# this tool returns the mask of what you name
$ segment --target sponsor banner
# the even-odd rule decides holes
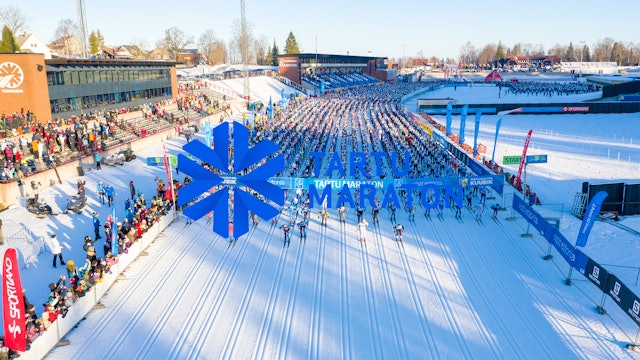
[[[448,138],[451,132],[452,122],[452,101],[447,102],[446,111],[446,125],[445,134]]]
[[[478,142],[479,128],[482,112],[476,112],[473,143],[473,155],[478,155]]]
[[[591,230],[600,212],[601,207],[603,202],[608,195],[608,193],[604,191],[599,191],[591,200],[588,205],[585,211],[578,236],[576,242],[576,246],[584,247],[586,244]]]
[[[561,112],[566,113],[586,113],[590,111],[590,107],[588,106],[563,106],[561,110]]]
[[[465,132],[466,120],[468,113],[468,105],[464,105],[462,111],[460,123],[460,127],[459,142],[458,142],[460,145],[464,143],[465,137]]]
[[[636,324],[640,326],[640,298],[636,295],[614,275],[611,274],[607,285],[604,292],[611,297],[614,301]]]
[[[335,191],[345,186],[351,189],[359,189],[361,185],[372,186],[378,189],[385,189],[392,185],[398,190],[404,185],[418,186],[419,187],[429,185],[443,186],[447,184],[454,186],[463,182],[469,186],[484,186],[499,187],[504,185],[504,178],[499,175],[487,175],[464,178],[453,177],[445,178],[413,178],[391,179],[372,180],[360,179],[338,179],[304,178],[272,177],[268,179],[269,182],[284,189],[308,189],[310,185],[320,188],[327,186],[331,186]],[[233,176],[221,176],[224,185],[233,185],[237,184],[237,178]]]
[[[519,189],[521,178],[522,173],[524,166],[526,158],[526,155],[528,147],[531,137],[532,134],[532,130],[529,130],[529,131],[526,138],[524,143],[522,155],[518,171],[515,182],[515,185],[516,189]]]
[[[604,292],[605,292],[608,285],[610,279],[609,276],[610,276],[609,272],[593,260],[588,258],[584,274],[587,279]]]
[[[158,166],[162,165],[163,167],[165,164],[163,155],[159,157],[147,157],[146,162],[148,166]],[[178,164],[177,156],[168,156],[169,162],[171,166],[176,167]]]
[[[543,217],[534,210],[527,204],[518,196],[513,196],[513,204],[512,202],[513,209],[523,216],[528,223],[529,223],[544,236],[548,231],[549,228],[553,229]]]
[[[268,182],[277,186],[283,189],[292,189],[293,187],[293,179],[288,177],[273,177],[268,179]]]
[[[547,163],[548,155],[527,155],[525,159],[526,159],[525,163],[530,164]],[[512,156],[503,156],[503,165],[514,165],[520,163],[522,157],[517,155]]]
[[[500,126],[501,128],[502,117],[500,117],[497,122],[496,125],[495,135],[492,153],[491,162],[492,166],[494,164],[495,152],[497,144],[499,134]]]
[[[8,248],[5,252],[3,259],[2,283],[3,311],[3,316],[4,346],[17,351],[24,352],[26,349],[26,331],[25,308],[16,249],[12,248]]]
[[[569,264],[574,268],[577,261],[577,253],[575,248],[559,231],[555,230],[549,223],[545,231],[544,236],[547,240],[560,254],[565,260]]]
[[[587,264],[590,259],[590,258],[581,251],[580,250],[576,248],[574,252],[575,257],[575,261],[572,265],[572,267],[579,271],[582,274],[586,276],[586,270]]]

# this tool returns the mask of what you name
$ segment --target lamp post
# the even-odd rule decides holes
[[[317,43],[318,35],[315,35],[315,70],[317,70],[313,72],[317,72],[318,62],[318,56]]]

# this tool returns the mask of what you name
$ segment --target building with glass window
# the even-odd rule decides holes
[[[176,63],[164,61],[62,59],[45,60],[43,54],[0,54],[0,113],[9,114],[31,110],[38,121],[42,122],[57,117],[66,118],[73,115],[107,109],[128,107],[170,98],[177,94]]]

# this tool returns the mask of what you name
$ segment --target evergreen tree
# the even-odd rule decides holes
[[[495,57],[496,65],[497,66],[503,63],[503,59],[505,58],[505,50],[503,45],[500,40],[497,46],[496,51]]]
[[[271,65],[274,66],[278,66],[278,61],[277,57],[279,53],[279,50],[276,44],[275,38],[274,40],[273,47],[271,51]]]
[[[2,38],[0,42],[0,53],[14,53],[20,50],[11,31],[8,26],[5,25],[2,30]]]
[[[300,52],[298,44],[296,39],[292,32],[290,32],[286,40],[284,53],[287,54],[299,54]]]
[[[572,42],[570,42],[567,48],[565,57],[566,57],[564,60],[568,62],[575,62],[576,60],[575,54],[575,50],[573,45]]]
[[[96,31],[91,31],[88,41],[89,43],[89,51],[92,55],[97,53],[100,49],[100,48],[97,36],[95,32]]]

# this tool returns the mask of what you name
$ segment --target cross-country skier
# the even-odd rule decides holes
[[[359,224],[362,221],[363,217],[364,209],[359,206],[356,209],[357,219]]]
[[[415,205],[411,205],[411,207],[409,209],[409,219],[411,222],[415,222],[415,215],[416,207]]]
[[[359,230],[360,241],[362,242],[366,242],[366,232],[368,224],[368,222],[364,219],[363,219],[359,222],[358,226]]]
[[[394,228],[395,240],[398,241],[402,241],[402,237],[404,229],[404,226],[400,224],[397,224]]]
[[[322,209],[320,212],[319,217],[320,215],[322,225],[326,226],[327,224],[328,215],[328,211],[326,209]]]
[[[482,212],[483,214],[484,209],[483,205],[480,203],[479,203],[474,207],[475,219],[477,222],[481,222]]]
[[[376,202],[376,206],[372,208],[372,215],[374,224],[379,224],[379,208]]]
[[[483,186],[480,190],[480,202],[481,204],[485,204],[487,192],[488,192],[487,188]]]
[[[391,204],[389,208],[390,212],[390,219],[391,223],[395,223],[396,221],[396,209],[395,205]]]
[[[455,212],[455,216],[457,219],[461,219],[462,214],[461,209],[456,203],[453,203],[453,207]]]
[[[498,212],[501,207],[500,204],[497,203],[493,205],[492,204],[491,208],[493,212],[492,213],[492,219],[496,220],[498,216]]]
[[[299,222],[298,225],[300,233],[300,239],[303,240],[303,239],[306,240],[307,234],[307,222],[303,220],[304,221]]]
[[[279,227],[283,229],[284,239],[284,243],[283,247],[286,246],[288,247],[290,242],[290,230],[289,225],[286,223]]]
[[[346,221],[346,217],[345,215],[347,210],[343,203],[337,210],[339,214],[340,221],[341,223],[345,223]]]

